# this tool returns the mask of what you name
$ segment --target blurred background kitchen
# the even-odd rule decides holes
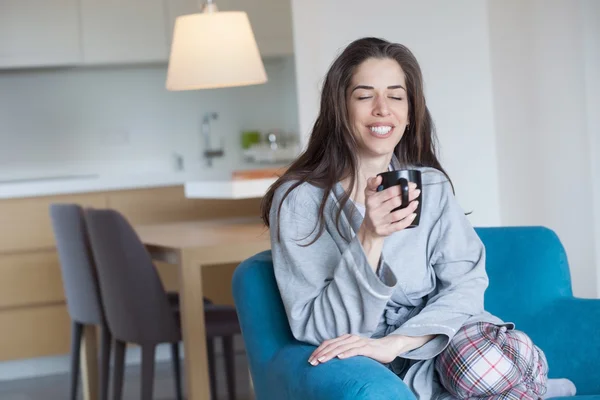
[[[116,208],[135,225],[234,216],[257,216],[259,200],[277,172],[301,152],[317,113],[322,79],[333,58],[349,42],[361,36],[376,36],[406,44],[415,54],[423,69],[428,103],[438,130],[442,163],[453,179],[459,201],[475,226],[542,225],[555,229],[568,252],[575,295],[592,299],[600,294],[600,0],[433,0],[425,1],[391,0],[215,0],[219,11],[238,10],[247,12],[268,80],[265,84],[179,91],[169,91],[165,85],[176,17],[199,12],[203,3],[191,0],[0,0],[0,327],[0,398],[7,399],[67,398],[70,335],[62,284],[47,207],[57,201]],[[229,281],[235,265],[202,271],[212,283],[203,293],[222,304],[232,304]],[[240,399],[251,396],[241,339],[237,343]],[[177,272],[158,264],[165,286],[177,289]],[[134,348],[127,355],[128,371],[135,376],[140,354]],[[170,383],[155,385],[157,398],[174,398]],[[156,379],[170,380],[170,368],[158,365]],[[139,384],[126,380],[126,392],[133,396]],[[168,349],[158,349],[157,360],[168,361]],[[222,68],[251,68],[244,63]],[[220,394],[225,382],[219,376]]]

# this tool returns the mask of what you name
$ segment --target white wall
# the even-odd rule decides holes
[[[531,62],[525,62],[530,58],[533,51],[530,29],[531,25],[531,4],[528,0],[489,1],[491,55],[492,59],[494,104],[497,152],[499,165],[499,175],[500,195],[502,222],[507,225],[525,225],[538,223],[534,210],[540,199],[535,194],[540,191],[541,181],[535,178],[543,173],[537,149],[537,137],[532,134],[535,130],[532,112],[535,100],[532,89],[535,70]]]
[[[185,157],[186,167],[207,175],[219,171],[234,169],[241,161],[240,132],[245,129],[258,129],[263,131],[278,128],[297,133],[297,121],[294,62],[293,57],[269,59],[265,61],[269,82],[263,85],[235,88],[182,92],[168,92],[165,88],[166,65],[126,67],[45,69],[22,71],[0,71],[0,180],[48,175],[118,172],[126,173],[169,172],[174,169],[173,154],[180,153]],[[216,159],[212,168],[205,167],[201,154],[204,144],[199,132],[201,117],[207,111],[217,111],[220,115],[218,120],[212,123],[213,130],[226,140],[225,158]]]
[[[591,40],[591,32],[584,30],[583,2],[566,0],[543,1],[539,0],[490,0],[489,7],[494,93],[494,110],[499,168],[502,221],[504,225],[545,225],[555,230],[566,248],[570,263],[575,294],[584,297],[595,297],[598,265],[594,247],[600,237],[595,236],[593,217],[598,211],[598,203],[594,204],[593,194],[592,163],[598,156],[590,152],[591,127],[595,122],[588,117],[593,96],[598,95],[589,84],[590,79],[597,79],[600,63],[591,59],[592,42],[585,46],[586,41]],[[596,17],[590,16],[597,24],[600,14],[596,13]]]
[[[590,142],[591,174],[594,193],[594,230],[597,283],[597,293],[600,297],[600,2],[593,0],[585,0],[581,10],[584,22],[583,26],[584,40],[584,56],[587,126],[588,134]]]
[[[317,0],[292,0],[300,130],[306,140],[318,111],[320,86],[327,69],[334,58],[349,42],[363,36],[378,36],[407,45],[415,54],[423,69],[428,103],[438,130],[442,153],[441,161],[455,182],[459,200],[465,209],[474,211],[471,220],[474,225],[544,225],[556,230],[565,246],[570,260],[575,294],[584,297],[595,297],[600,286],[600,198],[598,88],[598,39],[599,3],[593,0],[465,0],[449,2],[443,0],[422,2],[390,0],[374,0],[368,3],[357,0],[321,2]]]
[[[424,73],[427,101],[437,127],[441,148],[441,161],[455,183],[457,194],[463,208],[473,212],[471,219],[476,225],[495,225],[500,224],[499,197],[493,116],[491,71],[486,2],[476,0],[446,1],[442,0],[423,2],[392,0],[371,0],[368,4],[359,0],[332,1],[324,2],[317,0],[292,0],[295,44],[300,130],[306,140],[318,111],[320,86],[328,67],[338,53],[353,40],[363,36],[376,36],[405,44],[414,52]]]

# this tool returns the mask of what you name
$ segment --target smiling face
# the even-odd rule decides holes
[[[376,158],[391,157],[396,146],[400,141],[409,123],[409,106],[406,88],[405,75],[397,61],[389,58],[369,58],[359,65],[354,74],[346,95],[348,113],[353,132],[358,142],[361,158]]]

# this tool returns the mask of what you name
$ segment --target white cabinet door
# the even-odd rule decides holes
[[[293,44],[291,10],[291,0],[214,0],[219,11],[245,11],[248,15],[261,55],[266,56],[293,54]],[[165,0],[167,4],[167,13],[169,20],[168,35],[169,47],[172,39],[172,32],[175,18],[180,15],[201,12],[200,2],[193,0]]]
[[[165,62],[168,58],[167,49],[165,7],[164,0],[81,0],[81,20],[83,55],[84,64],[114,64],[156,62]]]
[[[176,19],[179,16],[201,12],[201,8],[200,1],[196,0],[165,0],[166,14],[167,36],[167,42],[169,50],[171,46],[174,27]]]
[[[0,0],[0,68],[11,68],[71,65],[80,62],[81,58],[79,24],[79,0]]]
[[[263,56],[280,55],[288,55],[293,54],[293,40],[291,10],[291,0],[235,0],[237,8],[247,12],[255,35],[260,52]]]

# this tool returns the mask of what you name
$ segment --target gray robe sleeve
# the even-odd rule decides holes
[[[382,265],[383,271],[379,276],[371,269],[361,244],[355,236],[347,247],[341,251],[326,228],[318,240],[309,246],[301,246],[312,241],[318,229],[313,232],[317,218],[318,204],[291,205],[287,197],[277,218],[275,213],[277,206],[275,201],[271,211],[271,222],[278,220],[280,228],[280,242],[276,237],[276,224],[271,225],[272,251],[275,275],[292,333],[297,340],[319,346],[323,341],[349,333],[370,337],[375,330],[387,302],[393,293],[396,280],[387,265]]]
[[[432,230],[433,252],[429,262],[436,275],[436,289],[430,296],[423,310],[391,333],[409,336],[423,336],[432,334],[438,336],[422,346],[399,356],[405,358],[423,360],[433,358],[443,350],[456,333],[470,317],[484,312],[484,293],[488,285],[488,278],[485,269],[485,248],[451,191],[450,185],[445,182],[441,202],[441,213]]]

